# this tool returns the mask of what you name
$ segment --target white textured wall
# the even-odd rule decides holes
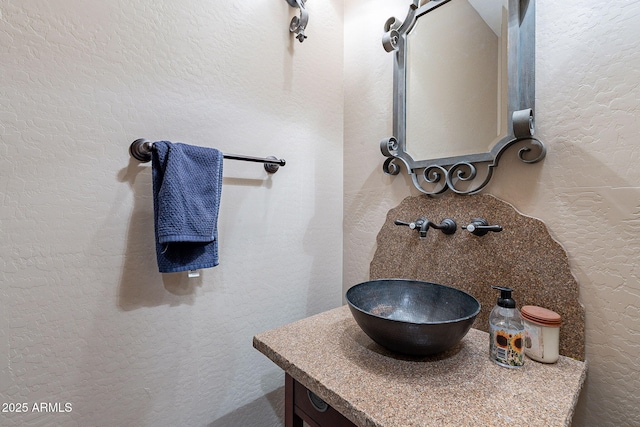
[[[311,19],[303,45],[292,39],[287,31],[294,10],[283,0],[152,1],[0,0],[0,379],[0,402],[23,403],[56,402],[73,404],[71,413],[0,414],[1,426],[281,426],[283,372],[251,347],[253,334],[336,306],[341,303],[343,87],[342,0],[308,2]],[[129,160],[128,143],[139,137],[170,140],[220,148],[224,152],[285,158],[288,165],[269,178],[260,165],[226,161],[219,225],[221,266],[203,271],[201,279],[186,279],[184,274],[160,275],[155,264],[150,165]]]
[[[538,136],[548,144],[548,155],[541,164],[525,165],[515,159],[515,152],[507,152],[486,191],[513,204],[521,211],[544,220],[556,238],[567,250],[573,270],[581,287],[581,300],[586,307],[588,376],[574,419],[574,426],[615,427],[640,425],[640,366],[638,362],[640,345],[640,172],[640,1],[612,2],[605,7],[593,2],[537,0],[537,23],[536,116]],[[409,194],[418,194],[404,173],[395,177],[384,176],[380,168],[384,160],[377,147],[381,139],[391,135],[392,57],[381,48],[380,39],[386,19],[393,15],[404,19],[409,2],[405,0],[347,0],[345,11],[345,234],[344,287],[368,279],[368,266],[375,248],[375,237],[383,223],[387,211]]]

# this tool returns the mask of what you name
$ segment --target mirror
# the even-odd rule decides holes
[[[425,2],[413,0],[404,23],[392,18],[386,22],[383,45],[387,51],[394,52],[394,136],[381,141],[381,151],[387,158],[383,168],[385,172],[394,175],[399,173],[398,161],[406,166],[417,189],[426,194],[439,194],[449,189],[460,194],[474,194],[488,184],[493,170],[505,149],[517,143],[521,145],[518,156],[524,163],[534,163],[543,159],[546,153],[545,144],[533,137],[535,12],[533,0],[433,0]]]
[[[507,54],[507,0],[466,0],[462,1],[452,1],[445,7],[438,8],[416,20],[414,27],[407,33],[407,51],[406,64],[407,82],[406,105],[406,149],[414,159],[458,156],[486,152],[506,133],[507,100],[506,96]],[[464,126],[457,126],[461,115],[465,117]],[[428,143],[424,143],[423,136],[428,136]],[[458,27],[461,31],[448,31]],[[458,26],[461,21],[465,23],[463,27]]]

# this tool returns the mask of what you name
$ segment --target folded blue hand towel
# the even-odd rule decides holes
[[[156,251],[159,271],[165,273],[213,267],[218,265],[218,250],[217,223],[222,185],[223,154],[219,150],[215,149],[165,141],[154,142],[152,157],[153,190]]]

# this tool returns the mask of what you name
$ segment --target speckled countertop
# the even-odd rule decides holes
[[[501,367],[488,360],[488,334],[472,328],[458,346],[440,356],[416,359],[394,355],[376,344],[357,326],[347,305],[256,335],[253,340],[253,346],[301,383],[357,425],[363,427],[492,426],[517,425],[530,426],[569,426],[575,405],[586,374],[586,363],[561,356],[556,364],[546,365],[527,359],[522,369],[510,369]]]

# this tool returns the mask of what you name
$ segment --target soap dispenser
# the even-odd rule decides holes
[[[492,310],[489,317],[490,347],[490,359],[501,366],[512,368],[522,367],[524,363],[524,325],[519,311],[516,307],[516,302],[512,299],[511,294],[513,292],[512,288],[491,286],[494,289],[500,290],[501,294],[497,301],[497,305]]]

